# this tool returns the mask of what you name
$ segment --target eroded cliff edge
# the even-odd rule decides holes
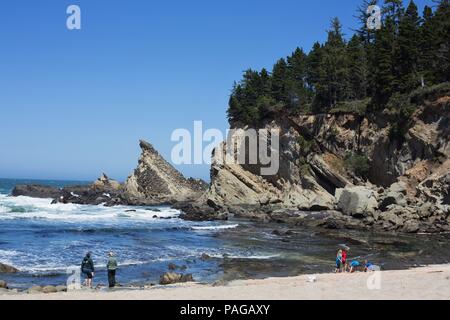
[[[211,207],[222,216],[226,213],[263,220],[270,220],[334,228],[374,228],[391,231],[412,232],[439,232],[450,231],[450,142],[450,97],[446,95],[436,99],[419,103],[402,136],[396,135],[389,114],[385,112],[371,118],[351,113],[319,114],[315,115],[275,114],[269,116],[260,128],[280,130],[280,168],[277,174],[270,176],[259,175],[261,165],[242,165],[234,163],[227,164],[216,160],[218,154],[227,147],[225,142],[215,150],[211,172],[211,186],[198,203]],[[195,211],[190,215],[195,218]]]

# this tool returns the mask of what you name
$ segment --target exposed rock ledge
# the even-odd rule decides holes
[[[114,205],[119,204],[139,205],[170,204],[183,211],[182,218],[192,220],[207,220],[226,219],[231,215],[264,221],[284,222],[297,225],[317,226],[327,228],[371,228],[388,231],[407,232],[450,232],[450,96],[417,107],[408,131],[402,139],[391,138],[391,129],[382,113],[377,119],[368,119],[354,114],[286,115],[267,121],[264,128],[280,130],[280,167],[278,173],[272,176],[260,176],[261,165],[242,165],[217,161],[227,146],[224,142],[214,151],[211,169],[211,184],[209,188],[203,181],[185,178],[172,166],[147,142],[140,141],[142,152],[137,168],[123,185],[104,176],[90,186],[67,187],[61,190],[42,186],[17,186],[12,194],[54,198],[58,202],[64,202]],[[367,157],[370,169],[365,180],[345,165],[345,159],[349,153],[360,153]]]
[[[403,138],[393,137],[385,114],[380,114],[376,119],[368,119],[354,114],[284,115],[266,120],[264,129],[278,129],[280,133],[280,168],[278,174],[271,176],[260,176],[261,165],[242,165],[217,161],[224,158],[222,153],[227,147],[225,142],[214,151],[211,173],[211,186],[198,202],[197,206],[208,205],[222,216],[226,213],[266,221],[282,221],[290,223],[335,228],[372,228],[389,231],[408,232],[450,232],[450,97],[443,97],[417,107],[408,130]],[[351,153],[365,155],[370,168],[364,179],[347,166],[346,157]],[[188,214],[189,219],[201,219],[193,214]]]
[[[192,201],[200,197],[208,187],[207,183],[199,179],[186,178],[171,165],[147,142],[141,140],[140,145],[142,152],[137,167],[124,184],[111,179],[104,173],[97,181],[90,185],[70,186],[61,189],[49,186],[33,185],[17,185],[12,192],[12,196],[25,196],[54,199],[53,203],[64,203],[87,204],[112,206],[117,205],[167,205],[181,202]]]

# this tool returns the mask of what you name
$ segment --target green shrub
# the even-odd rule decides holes
[[[361,100],[347,101],[339,102],[336,107],[333,108],[328,112],[332,114],[341,113],[352,113],[360,115],[365,115],[368,106],[370,102],[370,98],[365,99]]]
[[[307,155],[311,150],[314,143],[312,140],[307,140],[304,136],[300,135],[297,140],[298,143],[300,147],[300,152],[305,155]]]
[[[440,84],[428,87],[420,88],[413,91],[410,95],[410,99],[412,103],[417,104],[421,104],[426,101],[433,101],[443,96],[450,96],[450,82],[445,82]]]
[[[353,172],[358,176],[366,178],[368,176],[370,168],[370,162],[366,155],[350,153],[345,157],[344,161],[345,167],[349,170]]]

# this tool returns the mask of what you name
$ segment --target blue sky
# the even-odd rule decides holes
[[[194,120],[202,120],[205,128],[227,129],[226,108],[233,81],[240,79],[242,71],[250,67],[255,69],[270,68],[276,60],[291,53],[298,45],[308,51],[315,40],[324,41],[330,19],[336,15],[341,19],[346,34],[350,35],[357,22],[353,16],[360,0],[334,1],[266,0],[194,0],[190,1],[112,0],[55,1],[51,0],[8,0],[0,4],[0,177],[9,178],[64,179],[92,180],[104,172],[117,179],[124,180],[137,164],[139,153],[138,139],[148,139],[168,160],[174,143],[169,139],[173,130],[179,128],[192,129]],[[72,4],[80,5],[82,12],[82,30],[69,31],[66,27],[66,8]],[[177,166],[187,176],[208,178],[210,169],[207,165]],[[420,8],[431,1],[416,1]]]

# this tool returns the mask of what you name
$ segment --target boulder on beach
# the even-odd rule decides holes
[[[338,202],[338,207],[344,214],[352,216],[365,216],[372,215],[375,211],[378,206],[378,202],[376,196],[375,191],[366,188],[361,186],[355,187],[347,187],[343,189],[336,189],[336,198]]]
[[[0,288],[4,288],[7,289],[7,285],[6,281],[2,280],[0,280]]]
[[[173,272],[168,272],[162,275],[161,275],[159,283],[162,285],[174,284],[177,283],[190,282],[194,281],[192,274],[187,274],[185,275]]]
[[[42,288],[42,292],[45,293],[54,293],[58,292],[57,288],[54,286],[48,285],[50,286],[46,286]]]
[[[27,293],[31,294],[42,293],[43,291],[43,287],[39,286],[34,286],[30,287],[27,291]]]
[[[5,264],[0,263],[0,273],[16,273],[20,271],[16,268]]]
[[[59,285],[55,287],[58,293],[59,292],[65,292],[67,291],[67,287],[64,285]]]

